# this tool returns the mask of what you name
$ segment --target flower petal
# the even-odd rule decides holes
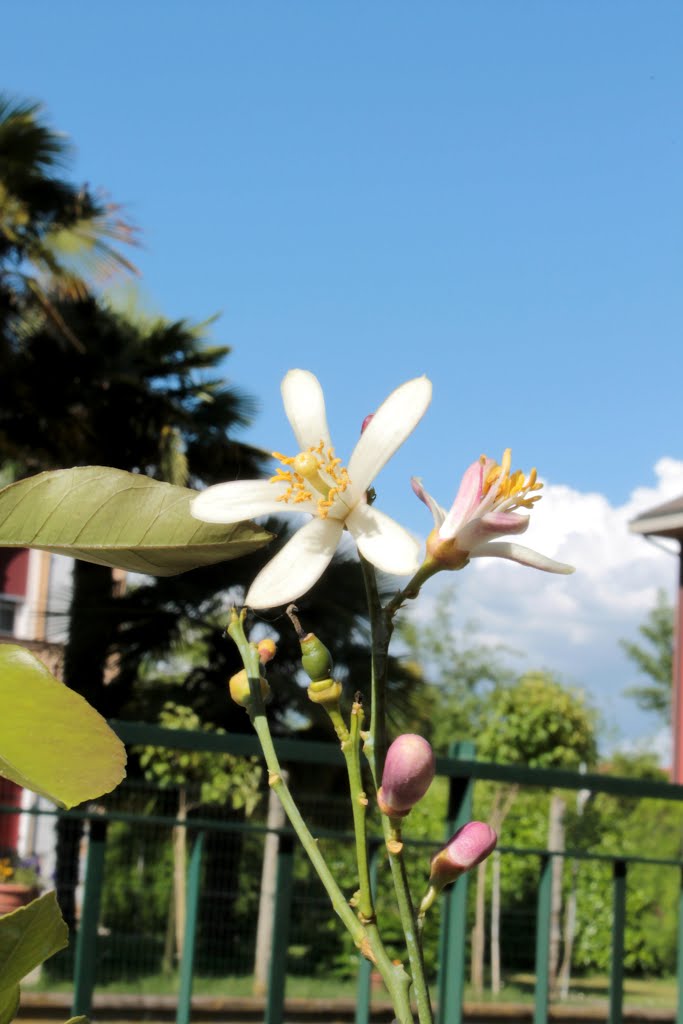
[[[458,531],[473,513],[481,501],[485,466],[480,459],[468,466],[464,473],[455,499],[439,531],[440,539],[449,540],[454,539]]]
[[[469,552],[470,557],[499,557],[511,560],[530,567],[553,573],[564,574],[571,574],[576,570],[573,566],[555,561],[535,551],[524,546],[509,542],[488,542]]]
[[[411,484],[413,491],[428,507],[432,513],[434,520],[435,527],[439,528],[446,517],[446,512],[426,490],[423,485],[421,478],[415,477],[411,477]]]
[[[297,599],[309,590],[320,577],[333,557],[343,530],[343,523],[337,520],[315,518],[300,528],[271,561],[266,565],[253,582],[245,599],[245,604],[256,609],[270,608],[286,604]]]
[[[309,371],[294,369],[287,373],[281,384],[281,392],[286,414],[294,432],[300,451],[318,445],[322,439],[327,447],[331,445],[329,430],[327,423],[323,391],[317,378]]]
[[[215,485],[208,488],[193,499],[190,505],[191,514],[196,518],[205,522],[231,524],[262,515],[291,512],[315,512],[316,506],[314,502],[289,505],[277,500],[278,494],[282,493],[283,487],[265,480],[246,480],[229,482]]]
[[[470,551],[486,541],[491,541],[507,535],[524,533],[529,525],[530,517],[516,513],[492,512],[482,517],[476,517],[459,531],[457,541],[458,546],[464,550]]]
[[[432,384],[425,376],[410,380],[393,391],[374,414],[360,438],[348,463],[348,470],[354,500],[358,500],[370,485],[377,474],[415,428],[431,402]]]
[[[346,525],[353,536],[360,552],[365,558],[382,571],[396,575],[408,575],[417,571],[419,564],[420,545],[411,534],[394,520],[377,509],[364,503],[359,503],[346,520]]]

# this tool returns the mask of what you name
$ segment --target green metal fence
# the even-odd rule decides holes
[[[270,831],[263,821],[226,820],[205,814],[192,816],[183,824],[192,843],[187,873],[187,911],[182,957],[178,965],[177,1023],[190,1024],[193,979],[200,955],[204,964],[212,941],[201,933],[200,920],[207,921],[207,898],[220,914],[223,898],[233,907],[240,897],[239,874],[245,870],[244,847],[248,839],[247,862],[252,870],[260,869],[264,836],[273,831],[279,836],[273,922],[274,938],[268,972],[265,1024],[283,1024],[288,952],[298,936],[289,934],[293,904],[308,900],[318,922],[329,919],[323,892],[306,879],[299,851],[288,826]],[[80,917],[72,960],[64,961],[73,975],[73,1014],[90,1014],[95,985],[102,980],[104,951],[110,939],[101,932],[103,897],[111,904],[113,897],[107,886],[107,848],[114,840],[131,845],[153,829],[157,848],[169,839],[171,828],[178,824],[172,814],[145,806],[143,793],[131,811],[122,800],[111,799],[59,815],[86,822],[88,838]],[[626,922],[626,884],[629,870],[637,863],[681,873],[681,860],[568,850],[561,852],[501,845],[502,856],[534,858],[538,866],[537,904],[535,910],[534,1024],[543,1024],[548,1020],[552,861],[558,856],[581,862],[603,862],[612,872],[612,940],[609,989],[608,1024],[620,1024],[623,1015],[624,937]],[[437,758],[437,774],[447,780],[448,796],[444,822],[435,822],[434,839],[424,845],[431,849],[472,816],[473,789],[477,780],[565,790],[584,790],[632,798],[683,801],[683,787],[659,782],[498,765],[475,761],[472,744],[454,745],[446,758]],[[439,1024],[461,1024],[465,984],[468,875],[463,875],[442,899],[439,926],[437,985]],[[128,746],[147,744],[179,750],[208,750],[246,756],[259,754],[255,738],[245,735],[195,734],[136,723],[113,722],[114,729]],[[308,765],[321,771],[344,766],[336,745],[283,739],[277,743],[281,763],[292,766]],[[240,837],[242,857],[222,870],[235,888],[227,896],[216,889],[206,893],[208,852],[219,841],[227,844],[231,837]],[[357,969],[356,1024],[368,1024],[371,987],[371,964],[361,959]],[[679,900],[678,963],[679,994],[677,1024],[683,1024],[683,894]],[[347,831],[328,826],[324,815],[318,814],[321,825],[313,829],[323,843],[328,839],[343,848],[352,838]],[[150,882],[140,865],[141,894],[138,913],[142,914]],[[382,853],[380,840],[373,840],[373,874]],[[142,963],[145,954],[142,945],[133,954]],[[248,956],[240,969],[248,970]]]

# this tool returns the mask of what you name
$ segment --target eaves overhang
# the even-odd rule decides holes
[[[677,539],[683,542],[683,496],[655,507],[639,515],[629,523],[629,529],[633,532],[648,536],[657,536]]]

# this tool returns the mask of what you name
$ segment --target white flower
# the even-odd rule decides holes
[[[553,560],[525,546],[500,540],[504,536],[526,532],[530,517],[515,511],[520,508],[531,510],[541,496],[537,493],[542,487],[533,468],[528,478],[519,470],[511,474],[511,450],[506,448],[501,464],[482,456],[465,471],[456,497],[448,514],[427,492],[418,478],[412,478],[413,491],[432,511],[435,525],[427,541],[427,560],[425,564],[432,571],[463,568],[471,558],[489,556],[505,558],[548,572],[564,574],[573,573],[573,567]]]
[[[331,444],[322,389],[316,377],[308,371],[292,370],[285,376],[281,388],[285,410],[300,450],[294,458],[272,453],[282,465],[270,480],[235,481],[211,486],[191,502],[192,515],[205,522],[230,524],[263,515],[286,512],[307,512],[313,516],[261,571],[250,587],[244,603],[254,608],[270,608],[293,601],[309,590],[326,569],[346,527],[352,535],[362,555],[382,571],[398,575],[412,574],[419,566],[419,545],[401,525],[367,503],[366,493],[376,475],[414,429],[431,401],[431,383],[424,377],[412,379],[392,392],[366,425],[345,469]]]

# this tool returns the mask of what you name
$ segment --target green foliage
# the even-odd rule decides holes
[[[130,907],[136,906],[136,932],[146,935],[163,934],[166,924],[173,874],[173,851],[165,830],[131,826],[123,822],[111,822],[108,828],[105,865],[106,881],[102,896],[102,920],[107,928],[124,933],[130,932]]]
[[[529,672],[522,676],[515,685],[497,688],[487,702],[484,715],[485,724],[477,736],[477,753],[482,760],[493,760],[499,763],[525,763],[531,767],[577,769],[581,763],[592,765],[597,757],[595,734],[596,713],[586,705],[584,693],[567,688],[546,672]]]
[[[145,476],[102,467],[84,467],[44,473],[15,483],[0,491],[0,545],[8,547],[33,547],[135,572],[166,576],[245,554],[270,541],[270,535],[248,522],[225,527],[200,523],[190,515],[190,502],[197,492],[153,480]]]
[[[4,644],[0,646],[0,676],[2,680],[4,710],[0,725],[0,774],[68,808],[109,791],[125,776],[125,748],[97,712],[81,697],[61,684],[33,654],[16,645]],[[0,917],[0,962],[2,966],[0,985],[0,1024],[5,1024],[14,1019],[18,1008],[20,980],[42,962],[67,945],[68,931],[53,893],[48,893],[15,911]],[[8,867],[12,881],[33,885],[37,874],[26,866]]]
[[[247,759],[226,754],[146,746],[137,750],[145,778],[160,788],[190,787],[198,792],[197,805],[229,802],[234,809],[244,808],[247,815],[252,813],[260,798],[261,769],[256,758]],[[208,732],[220,735],[224,730],[202,722],[196,712],[187,706],[166,702],[159,718],[159,724],[166,728]]]
[[[677,933],[677,911],[680,881],[678,868],[647,864],[628,865],[624,966],[632,973],[661,974],[675,970]],[[683,807],[671,801],[643,800],[599,794],[588,802],[583,817],[587,818],[584,842],[593,852],[642,856],[678,860],[683,852]],[[610,866],[592,862],[581,862],[578,874],[578,923],[575,954],[576,966],[608,970],[611,933],[612,895]],[[622,774],[640,778],[652,778],[655,771],[652,759],[641,755],[631,759],[621,755],[611,767]],[[661,770],[655,774],[662,780],[666,777]]]
[[[81,697],[61,684],[33,654],[16,645],[4,644],[0,646],[0,675],[2,686],[4,711],[0,721],[0,774],[66,807],[70,807],[114,789],[125,775],[125,749],[100,715]]]
[[[20,996],[20,986],[17,984],[0,988],[0,1024],[8,1024],[15,1018],[19,1008]]]
[[[634,697],[641,710],[655,712],[666,721],[670,720],[673,670],[674,612],[664,590],[658,590],[656,606],[649,612],[644,622],[638,627],[638,631],[646,645],[623,639],[619,642],[630,661],[634,663],[640,673],[651,680],[651,685],[630,687],[624,691],[626,695]]]
[[[18,1004],[19,982],[36,967],[46,959],[65,947],[68,941],[68,932],[60,913],[54,893],[48,893],[9,914],[0,917],[0,963],[3,967],[0,982],[0,1024],[6,1024],[13,1019]]]

